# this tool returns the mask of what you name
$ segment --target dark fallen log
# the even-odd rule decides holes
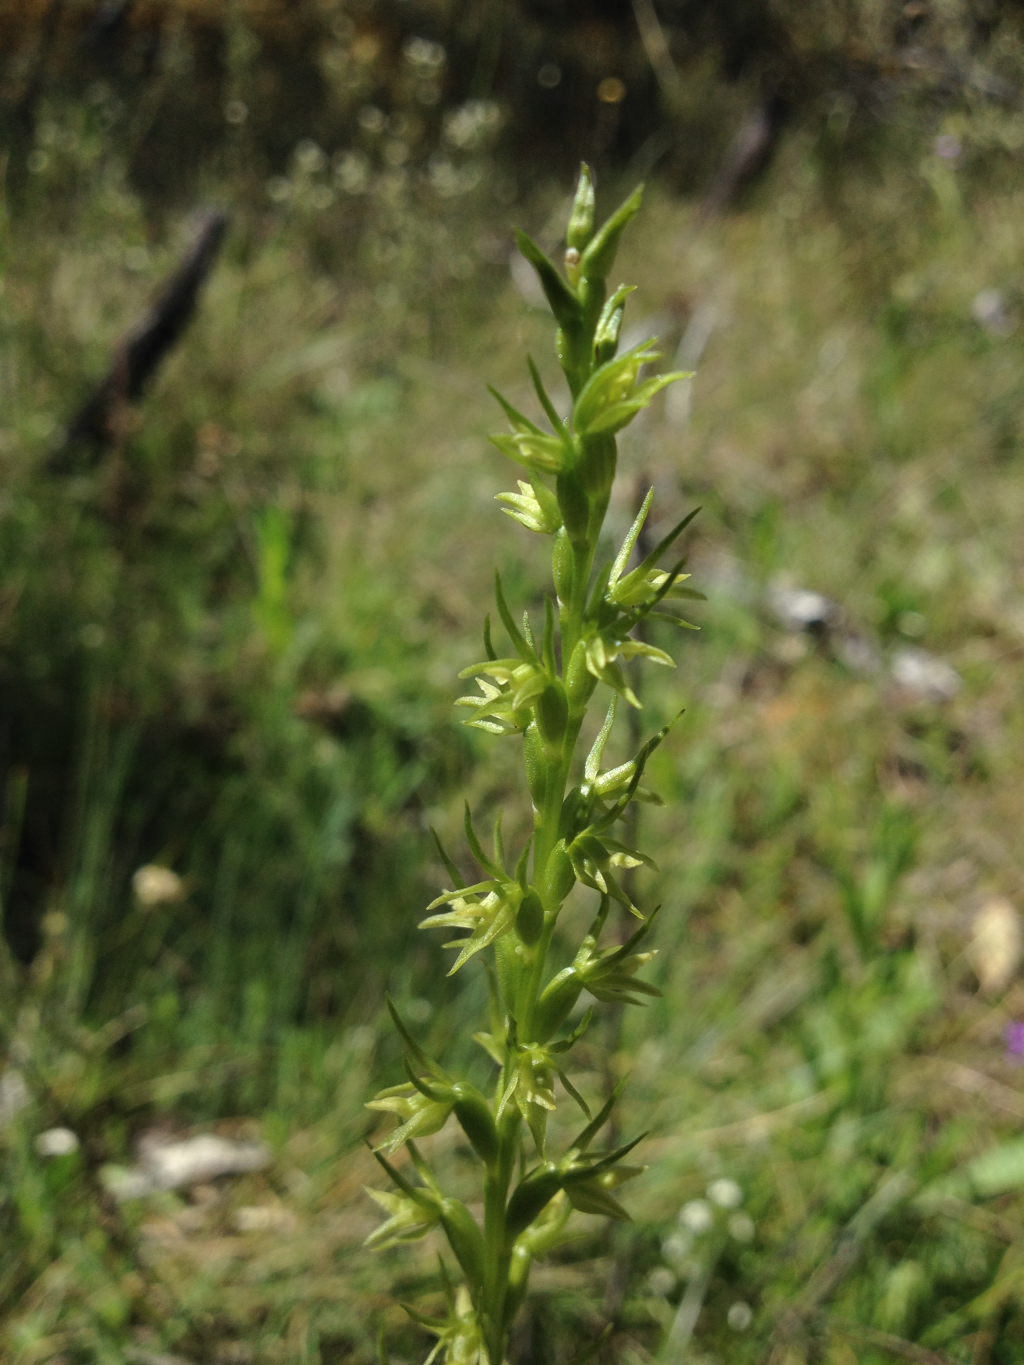
[[[48,469],[55,474],[65,473],[114,444],[121,425],[118,419],[126,404],[138,401],[160,364],[184,332],[195,311],[200,290],[210,272],[223,241],[227,218],[220,210],[203,214],[193,243],[183,261],[159,295],[150,312],[119,347],[110,370],[67,427],[64,442],[50,459]]]

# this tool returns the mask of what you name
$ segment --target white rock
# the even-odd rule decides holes
[[[971,315],[984,329],[994,336],[1003,337],[1010,335],[1014,329],[1014,320],[1008,311],[1005,298],[999,290],[992,288],[986,288],[978,292],[974,297],[971,304]]]
[[[657,1297],[667,1297],[676,1286],[677,1278],[673,1272],[665,1267],[656,1267],[648,1277],[648,1287],[650,1292]]]
[[[741,1243],[747,1243],[753,1240],[756,1230],[753,1220],[745,1212],[737,1212],[729,1220],[727,1226],[730,1236],[735,1240]]]
[[[114,1164],[108,1164],[101,1168],[99,1174],[100,1181],[109,1194],[119,1202],[143,1197],[153,1192],[154,1187],[148,1175],[143,1171]]]
[[[768,604],[784,628],[795,633],[803,631],[820,632],[827,630],[837,622],[840,613],[837,605],[822,594],[810,590],[776,586],[768,592]]]
[[[142,1156],[142,1167],[155,1189],[169,1190],[202,1183],[224,1175],[247,1173],[262,1169],[269,1164],[272,1155],[263,1144],[237,1142],[214,1135],[206,1134],[175,1142],[146,1144]]]
[[[967,955],[977,977],[981,991],[987,995],[1001,994],[1016,974],[1024,955],[1024,934],[1019,913],[1011,902],[999,896],[987,901],[972,919],[972,940],[967,949]]]
[[[891,676],[898,686],[925,699],[935,701],[950,701],[958,694],[962,686],[962,678],[951,665],[922,649],[915,647],[905,647],[895,651],[891,661]]]
[[[711,1207],[705,1200],[699,1199],[688,1201],[681,1209],[679,1215],[679,1222],[690,1231],[698,1235],[707,1231],[713,1225],[714,1215]]]
[[[732,1330],[739,1332],[746,1331],[750,1326],[753,1320],[753,1312],[750,1306],[742,1301],[737,1301],[730,1306],[727,1316],[727,1323]]]
[[[56,1127],[42,1131],[36,1136],[34,1144],[37,1154],[42,1157],[47,1158],[70,1155],[79,1149],[80,1143],[76,1134],[67,1127]]]
[[[202,1135],[179,1141],[168,1140],[162,1136],[150,1135],[140,1142],[140,1163],[132,1168],[111,1165],[102,1169],[101,1178],[108,1191],[118,1200],[139,1198],[156,1191],[163,1191],[201,1184],[225,1175],[241,1174],[263,1169],[272,1159],[269,1149],[259,1143],[240,1143],[214,1135]]]
[[[150,864],[139,867],[132,877],[132,887],[139,902],[143,907],[150,908],[161,904],[178,902],[184,899],[186,893],[183,881],[173,870],[162,866]]]
[[[727,1209],[737,1209],[742,1202],[743,1198],[742,1190],[736,1181],[728,1178],[720,1178],[711,1183],[706,1191],[708,1200],[720,1207]]]

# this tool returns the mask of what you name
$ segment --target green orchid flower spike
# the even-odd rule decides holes
[[[616,471],[616,435],[678,374],[650,374],[659,355],[651,342],[616,355],[628,285],[607,289],[620,236],[641,205],[638,189],[601,228],[595,228],[593,184],[584,165],[567,228],[564,275],[525,233],[516,234],[520,249],[535,269],[557,323],[556,350],[572,400],[570,416],[561,417],[532,361],[527,363],[540,410],[535,421],[494,392],[512,431],[492,436],[494,446],[527,473],[515,491],[498,494],[503,511],[531,533],[551,536],[554,594],[547,598],[539,635],[527,615],[517,624],[497,577],[494,600],[510,648],[500,653],[484,620],[484,658],[461,673],[478,688],[456,702],[471,712],[464,723],[496,735],[521,735],[534,821],[532,836],[510,861],[497,820],[491,852],[485,852],[466,808],[465,839],[481,875],[468,886],[438,843],[451,882],[428,907],[420,928],[451,930],[452,974],[482,960],[487,967],[490,1005],[487,1027],[474,1035],[495,1068],[489,1095],[447,1073],[418,1043],[388,1000],[405,1049],[406,1081],[379,1093],[369,1107],[399,1120],[374,1152],[395,1190],[369,1192],[388,1217],[367,1242],[383,1247],[438,1231],[445,1237],[463,1278],[456,1285],[442,1262],[445,1310],[439,1317],[408,1311],[437,1340],[428,1358],[452,1365],[503,1365],[510,1327],[528,1292],[530,1266],[559,1245],[573,1211],[604,1218],[628,1218],[616,1191],[644,1168],[622,1164],[639,1139],[597,1154],[590,1147],[610,1117],[616,1094],[594,1116],[570,1078],[570,1053],[590,1025],[591,1009],[572,1025],[581,1001],[641,1005],[659,990],[640,974],[655,955],[645,944],[656,915],[634,904],[625,873],[652,860],[614,833],[632,803],[660,801],[642,782],[647,761],[669,728],[653,733],[633,758],[609,769],[601,767],[619,700],[640,707],[624,666],[634,659],[674,667],[672,658],[634,633],[649,618],[692,628],[665,604],[701,595],[685,585],[684,560],[662,563],[695,514],[686,517],[635,567],[629,566],[653,499],[649,493],[614,562],[595,564]],[[448,1196],[415,1143],[455,1119],[479,1160],[483,1226],[464,1203]],[[555,935],[563,905],[576,885],[598,899],[595,919],[575,954]],[[562,1153],[548,1137],[548,1120],[565,1098],[582,1110],[588,1124]],[[578,767],[577,748],[582,726],[599,685],[611,690],[605,721],[587,759]],[[603,938],[612,910],[634,916],[631,935]],[[399,1170],[388,1161],[404,1146],[412,1164]]]

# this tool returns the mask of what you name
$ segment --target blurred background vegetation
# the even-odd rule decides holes
[[[484,382],[524,395],[523,349],[553,372],[549,321],[512,257],[513,221],[554,249],[577,162],[593,163],[604,207],[645,177],[649,204],[622,256],[636,329],[697,375],[627,433],[612,531],[623,530],[650,481],[665,525],[699,501],[690,568],[708,598],[673,676],[646,683],[643,731],[687,710],[653,767],[665,802],[644,833],[662,868],[637,888],[659,917],[658,1003],[605,1031],[577,1083],[594,1096],[629,1071],[621,1128],[651,1131],[625,1231],[589,1227],[540,1273],[513,1364],[560,1365],[611,1321],[605,1362],[1024,1362],[1024,1114],[1019,855],[1024,471],[1024,8],[1010,0],[158,0],[11,0],[0,8],[0,896],[0,1358],[13,1364],[367,1361],[381,1319],[401,1361],[423,1358],[426,1342],[391,1304],[438,1294],[431,1249],[369,1257],[365,1095],[399,1060],[379,1008],[387,984],[435,1047],[459,1056],[484,984],[449,989],[437,949],[413,928],[442,878],[427,827],[457,846],[462,798],[526,827],[511,751],[467,736],[451,710],[457,670],[474,657],[495,559],[517,599],[540,598],[545,556],[498,515],[507,472],[482,439],[495,421]],[[193,319],[145,381],[131,367],[167,318],[167,285],[199,234],[209,247]],[[229,1155],[189,1180],[157,1179],[154,1153],[202,1133]],[[441,1133],[434,1154],[458,1167],[466,1156]]]

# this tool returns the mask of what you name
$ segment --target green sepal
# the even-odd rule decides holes
[[[629,424],[638,413],[648,406],[652,398],[664,388],[680,379],[692,377],[689,372],[671,372],[646,381],[635,389],[632,398],[607,405],[591,420],[582,434],[593,435],[603,433],[614,434]]]
[[[514,236],[519,251],[534,268],[553,314],[560,327],[567,329],[578,326],[582,318],[582,306],[576,294],[562,277],[553,263],[536,242],[520,229],[514,229]]]
[[[465,889],[465,883],[453,861],[445,850],[435,829],[431,826],[430,831],[440,858],[444,864],[448,873],[451,878],[456,889]]]
[[[634,547],[647,518],[653,501],[654,491],[653,486],[648,492],[613,563],[608,585],[614,589],[625,570]]]
[[[613,567],[611,561],[607,561],[601,567],[595,579],[589,595],[584,615],[584,619],[591,622],[597,621]]]
[[[412,1185],[387,1159],[380,1151],[371,1147],[371,1153],[387,1174],[397,1188],[409,1198],[429,1211],[437,1213],[437,1206],[436,1199],[432,1192],[426,1189]],[[409,1147],[414,1147],[410,1142]]]
[[[643,1132],[632,1140],[605,1154],[585,1167],[573,1167],[564,1174],[563,1182],[566,1187],[574,1183],[580,1183],[611,1168],[647,1137],[649,1133]]]
[[[547,393],[539,372],[531,356],[527,355],[527,363],[532,382],[537,396],[556,434],[565,431],[565,424]]]
[[[626,297],[637,287],[621,285],[606,302],[602,310],[595,333],[594,344],[594,355],[596,364],[600,366],[613,358],[617,349]]]
[[[586,163],[581,162],[579,178],[567,226],[566,237],[567,247],[582,253],[593,239],[595,210],[595,194],[591,173]]]
[[[586,1151],[593,1140],[610,1118],[613,1108],[625,1086],[626,1081],[625,1078],[619,1081],[595,1118],[577,1136],[570,1145],[570,1152],[582,1153]]]
[[[557,1074],[570,1097],[576,1102],[588,1119],[592,1118],[590,1109],[585,1100],[572,1084],[565,1072],[562,1068],[556,1068]]]
[[[390,994],[385,996],[387,1008],[393,1023],[404,1043],[416,1061],[438,1079],[449,1084],[450,1078],[440,1065],[429,1056],[416,1041],[400,1016]]]
[[[406,1195],[364,1187],[365,1193],[390,1216],[367,1236],[363,1245],[371,1249],[381,1249],[400,1243],[418,1240],[427,1235],[440,1219],[436,1210],[427,1209]]]
[[[501,827],[503,818],[503,811],[499,810],[496,817],[493,833],[494,863],[504,871],[505,865],[505,861],[504,846],[501,831]]]
[[[477,863],[492,877],[500,880],[505,878],[504,868],[498,865],[485,854],[474,829],[471,812],[468,799],[464,803],[464,832],[472,854]]]
[[[437,1086],[433,1086],[427,1081],[417,1075],[410,1062],[408,1056],[403,1056],[403,1068],[409,1081],[418,1092],[426,1098],[435,1103],[442,1104],[451,1103],[451,1096],[454,1092],[453,1086],[447,1085],[440,1091]]]
[[[589,753],[585,765],[585,779],[589,782],[595,781],[599,775],[601,762],[605,748],[613,727],[617,708],[617,695],[613,694],[603,725],[595,740]]]
[[[518,480],[519,493],[505,492],[495,495],[495,500],[505,504],[502,510],[528,530],[542,534],[555,534],[562,526],[562,517],[554,494],[536,477],[530,481]]]
[[[501,582],[500,573],[495,569],[495,595],[500,617],[518,655],[524,662],[535,664],[539,662],[535,651],[531,650],[527,642],[515,624],[505,598]]]
[[[638,377],[644,366],[660,358],[653,339],[648,339],[615,358],[608,360],[592,373],[575,401],[573,413],[573,427],[578,436],[612,434],[627,423],[660,387],[679,376],[661,376],[638,385]],[[627,413],[618,413],[619,407],[632,404],[640,405]],[[617,414],[609,419],[608,414],[613,408]],[[650,384],[657,385],[652,391],[647,388]]]
[[[551,1054],[557,1055],[569,1051],[585,1034],[589,1028],[593,1015],[593,1008],[589,1007],[583,1016],[580,1022],[567,1037],[549,1045],[548,1050]],[[591,1117],[588,1111],[587,1118]]]
[[[425,1099],[423,1093],[415,1081],[381,1091],[373,1100],[366,1103],[368,1108],[401,1115],[412,1110],[407,1120],[374,1150],[375,1154],[386,1153],[391,1156],[402,1146],[408,1144],[416,1137],[429,1136],[441,1130],[447,1122],[452,1110],[452,1104]]]
[[[632,586],[645,580],[650,572],[656,567],[657,561],[690,524],[702,509],[698,506],[678,522],[672,529],[645,558],[642,563],[624,577],[620,577],[622,569],[615,573],[610,581],[612,601],[617,593],[627,594]],[[651,605],[655,605],[673,586],[670,581],[667,586],[663,584],[658,596]],[[622,563],[623,569],[628,558],[628,553]],[[616,567],[620,564],[617,558]]]
[[[606,279],[613,265],[620,238],[625,228],[638,212],[642,204],[643,185],[639,185],[599,230],[582,253],[580,265],[581,275],[586,278]]]
[[[487,437],[491,444],[509,459],[536,474],[559,474],[572,467],[575,459],[575,452],[570,440],[542,433],[493,434]]]
[[[592,1182],[584,1182],[566,1186],[566,1196],[576,1211],[603,1217],[610,1217],[618,1221],[631,1221],[631,1216],[596,1180]]]
[[[650,757],[685,712],[682,708],[672,720],[662,727],[643,744],[632,762],[632,774],[626,789],[616,800],[613,806],[601,816],[595,819],[590,826],[590,832],[601,833],[619,819],[634,798],[648,761]]]
[[[488,385],[488,391],[496,401],[500,404],[514,431],[519,433],[540,435],[544,434],[540,428],[505,399],[501,393],[492,386]]]

